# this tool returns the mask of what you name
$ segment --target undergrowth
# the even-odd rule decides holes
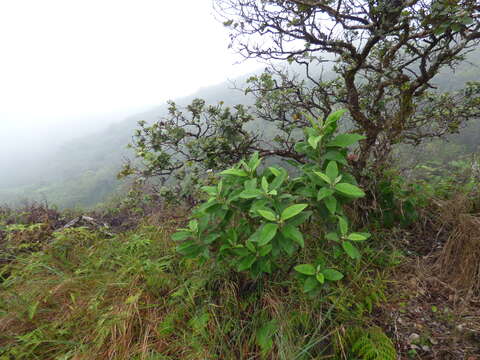
[[[33,252],[19,253],[15,260],[2,266],[0,273],[0,359],[290,359],[317,359],[329,356],[344,358],[332,345],[340,327],[370,328],[370,315],[377,303],[383,302],[386,283],[385,264],[393,261],[385,251],[366,251],[366,256],[355,262],[343,261],[348,275],[334,286],[327,286],[321,295],[312,296],[304,293],[298,281],[272,278],[262,281],[254,281],[228,268],[207,263],[200,266],[195,261],[179,257],[169,237],[180,222],[176,219],[163,221],[159,227],[154,220],[147,221],[136,229],[110,237],[84,228],[67,229],[54,232],[51,239]]]

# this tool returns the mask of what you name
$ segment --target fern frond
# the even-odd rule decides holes
[[[397,354],[394,346],[389,337],[385,334],[381,328],[377,327],[372,327],[367,329],[363,329],[358,327],[352,327],[347,330],[341,342],[342,347],[347,349],[349,359],[368,360],[397,360]]]

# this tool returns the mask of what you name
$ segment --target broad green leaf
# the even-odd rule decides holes
[[[326,125],[328,125],[332,123],[337,123],[338,121],[343,115],[346,111],[346,109],[340,109],[330,114],[327,118],[325,122]]]
[[[308,151],[308,144],[305,142],[299,142],[295,144],[294,149],[297,152],[301,154],[302,154]]]
[[[327,166],[326,170],[326,174],[329,178],[330,179],[330,183],[333,183],[336,179],[338,175],[338,167],[336,162],[334,161],[330,161]]]
[[[206,216],[202,215],[202,216],[198,218],[197,232],[200,233],[202,233],[209,228],[210,220],[210,216]]]
[[[317,149],[318,145],[322,138],[322,136],[309,136],[308,138],[308,142],[310,146],[314,149]]]
[[[261,190],[257,189],[249,189],[242,191],[239,195],[240,198],[245,199],[250,199],[258,197],[264,194],[263,193]]]
[[[328,240],[338,242],[340,239],[337,233],[333,232],[326,234],[325,238]]]
[[[173,241],[181,241],[186,239],[192,236],[192,233],[190,232],[185,231],[182,231],[174,233],[171,237]]]
[[[201,254],[205,249],[203,246],[189,242],[187,242],[177,247],[177,252],[178,252],[184,256],[190,258],[194,258]]]
[[[277,177],[278,176],[281,174],[281,171],[274,167],[269,167],[269,169],[272,173],[273,175]]]
[[[325,280],[325,278],[324,274],[320,273],[317,273],[316,276],[317,281],[321,284],[324,284]]]
[[[336,161],[337,162],[344,165],[347,165],[348,163],[345,156],[340,152],[336,150],[329,150],[324,156],[325,159],[328,160]]]
[[[292,240],[284,236],[282,236],[279,240],[279,244],[280,246],[284,251],[287,255],[291,256],[295,253],[296,249],[295,242]],[[272,240],[275,241],[275,240],[276,239]]]
[[[252,190],[257,189],[257,180],[256,178],[252,178],[254,179],[246,180],[244,183],[245,190]]]
[[[194,246],[197,246],[197,244],[192,240],[188,241],[187,241],[178,246],[177,246],[176,250],[181,253],[186,250]]]
[[[270,189],[278,189],[283,183],[288,176],[288,174],[286,170],[282,168],[279,172],[279,173],[273,180],[270,185]]]
[[[462,29],[462,25],[455,23],[451,25],[451,29],[456,32],[460,31]]]
[[[271,211],[272,210],[258,209],[257,211],[261,216],[270,221],[277,221],[277,219],[276,214]]]
[[[268,189],[269,185],[267,180],[265,176],[263,176],[261,180],[261,184],[262,188],[265,193],[268,193]]]
[[[327,188],[325,187],[320,189],[317,195],[317,201],[321,201],[322,200],[326,197],[333,195],[334,191],[333,189]]]
[[[315,125],[314,127],[304,127],[304,133],[305,133],[307,137],[311,137],[319,135]]]
[[[200,188],[211,196],[216,196],[217,194],[217,187],[211,186],[204,186]]]
[[[224,251],[232,249],[230,248],[232,247],[228,244],[225,244],[221,246],[219,250],[220,253],[224,252]]]
[[[259,249],[259,252],[258,252],[261,257],[265,256],[270,253],[272,249],[272,245],[271,244],[267,244]]]
[[[302,164],[299,162],[295,160],[289,159],[285,159],[287,160],[283,160],[290,165],[295,168],[299,168],[302,167]]]
[[[210,213],[220,221],[226,218],[228,214],[228,211],[224,209],[222,205],[220,204],[216,204],[208,209],[208,213]]]
[[[245,244],[246,248],[252,253],[256,253],[256,249],[254,244],[253,243],[251,239],[250,239],[245,242]]]
[[[331,184],[331,181],[329,177],[325,174],[321,172],[315,171],[313,172],[323,180],[329,184]]]
[[[251,234],[248,240],[253,242],[257,242],[259,237],[260,232],[262,228],[261,225],[256,231]]]
[[[210,318],[210,316],[208,312],[204,312],[200,315],[194,316],[194,317],[190,319],[188,323],[191,327],[194,333],[199,334],[204,332],[206,328]]]
[[[212,233],[206,236],[206,237],[202,239],[203,243],[207,244],[207,245],[212,243],[217,239],[220,237],[220,233]]]
[[[304,285],[303,291],[306,293],[310,292],[315,289],[318,285],[318,281],[317,281],[316,277],[312,276],[310,277],[309,277],[305,280]]]
[[[317,119],[310,114],[308,113],[303,113],[304,117],[308,120],[313,127],[317,127],[320,123],[320,125],[322,124],[322,120],[321,119]],[[299,7],[300,9],[300,6]]]
[[[245,247],[241,245],[238,245],[232,249],[232,252],[237,256],[242,257],[250,255],[251,251],[250,251]]]
[[[236,229],[234,228],[230,228],[227,233],[227,240],[233,245],[237,244],[238,240],[238,234]]]
[[[313,265],[309,264],[302,264],[294,267],[295,270],[300,273],[306,275],[315,275],[316,273],[315,267]]]
[[[365,195],[364,191],[358,187],[354,185],[347,183],[340,183],[336,185],[335,184],[335,189],[341,193],[348,196],[356,198],[364,197]]]
[[[367,239],[371,237],[371,234],[366,232],[360,232],[357,234],[360,234],[366,237]]]
[[[271,320],[273,321],[268,322],[256,331],[256,342],[260,348],[262,353],[262,359],[269,352],[273,345],[273,336],[277,329],[277,324],[275,320]]]
[[[304,239],[302,233],[296,227],[289,224],[286,224],[281,230],[282,234],[286,237],[294,241],[298,244],[303,248],[304,246]]]
[[[198,220],[190,220],[188,225],[189,229],[193,232],[197,232],[198,230]]]
[[[259,153],[257,152],[255,152],[251,157],[249,161],[248,165],[251,171],[253,171],[260,165],[261,161],[261,160],[259,157]]]
[[[312,212],[310,211],[303,211],[303,212],[299,214],[295,217],[291,219],[288,223],[290,225],[294,226],[298,226],[304,223],[312,214]]]
[[[228,195],[227,202],[233,202],[237,200],[240,196],[240,195],[243,191],[241,189],[237,189],[233,191]]]
[[[361,257],[360,253],[356,247],[351,243],[348,241],[343,241],[342,244],[343,249],[344,249],[348,256],[352,258],[353,259],[358,259]]]
[[[336,198],[332,196],[329,196],[325,198],[324,197],[323,201],[325,205],[331,214],[334,215],[336,211],[337,207],[337,202]]]
[[[261,246],[265,245],[271,241],[276,234],[278,229],[278,224],[269,223],[265,224],[259,234],[259,236],[257,242],[259,246]]]
[[[249,255],[240,260],[237,269],[239,272],[247,270],[251,268],[256,259],[256,256],[254,255]]]
[[[296,193],[299,195],[301,195],[308,198],[313,198],[315,195],[316,190],[314,186],[304,186],[298,189],[297,189]]]
[[[335,137],[332,141],[327,144],[327,147],[342,147],[342,148],[350,146],[354,144],[360,140],[365,139],[365,136],[364,136],[357,134],[340,134]]]
[[[338,218],[339,223],[338,223],[341,235],[344,236],[347,234],[348,230],[348,224],[347,220],[343,217],[341,216],[336,217]]]
[[[281,216],[281,220],[286,220],[295,216],[303,211],[308,205],[309,204],[296,204],[286,208],[282,213]]]
[[[337,281],[341,280],[344,276],[342,273],[334,269],[324,269],[322,272],[325,278],[326,279],[330,281]]]
[[[347,239],[354,241],[363,241],[369,238],[370,236],[370,234],[366,233],[352,233],[348,235]]]
[[[230,175],[242,177],[247,177],[248,175],[249,174],[245,171],[241,169],[228,169],[221,172],[220,175]]]
[[[272,270],[271,267],[271,262],[269,258],[266,258],[264,257],[257,260],[256,264],[258,264],[258,266],[261,272],[268,273],[270,274]]]
[[[215,209],[210,209],[215,206],[218,207],[219,205],[216,199],[214,198],[210,198],[208,201],[202,204],[198,207],[198,211],[203,212],[210,212]]]
[[[354,176],[350,174],[346,173],[345,172],[342,176],[344,181],[342,182],[346,182],[355,185],[357,185],[357,182]]]
[[[444,26],[440,26],[438,27],[433,31],[435,35],[441,35],[446,31],[446,27]]]
[[[463,25],[469,25],[473,23],[474,22],[474,18],[473,18],[469,16],[465,16],[460,19],[460,20]]]
[[[271,211],[267,206],[269,202],[267,199],[263,198],[262,199],[254,200],[250,208],[250,212],[255,213],[257,213],[258,210],[267,210]]]

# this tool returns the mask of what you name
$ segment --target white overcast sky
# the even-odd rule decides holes
[[[211,0],[0,0],[0,124],[33,125],[51,125],[73,121],[95,115],[160,104],[167,99],[189,94],[201,87],[217,83],[257,69],[259,64],[249,63],[234,65],[240,58],[227,48],[228,40],[226,31],[221,24],[214,19]]]

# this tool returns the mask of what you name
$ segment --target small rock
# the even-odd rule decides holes
[[[409,337],[408,339],[409,343],[413,343],[418,341],[420,339],[420,335],[416,334],[417,333],[412,333]]]
[[[423,345],[422,348],[423,351],[428,352],[430,351],[430,347],[426,345]]]
[[[438,341],[434,338],[429,338],[430,343],[433,345],[437,345],[438,343]]]

